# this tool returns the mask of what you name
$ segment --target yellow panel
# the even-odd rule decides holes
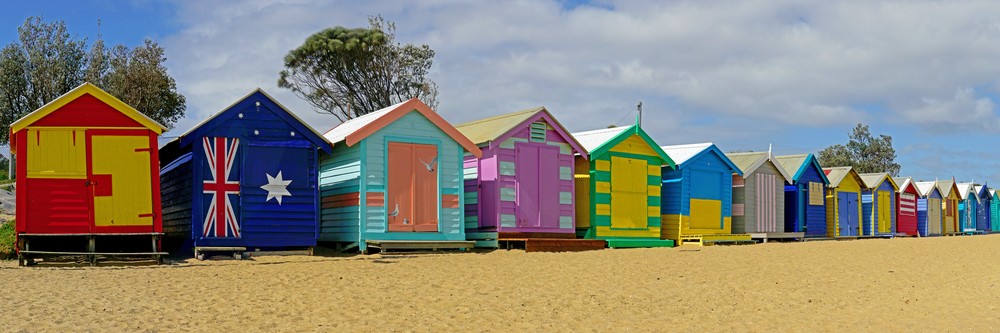
[[[891,233],[891,213],[892,209],[890,197],[890,193],[884,191],[880,191],[878,200],[879,212],[879,233]],[[883,221],[890,221],[890,223],[883,223]]]
[[[841,182],[836,188],[841,191],[854,192],[859,192],[861,189],[861,184],[859,183],[857,178],[853,177],[853,174],[849,173]]]
[[[590,211],[591,207],[590,198],[591,197],[590,190],[590,178],[588,168],[584,166],[583,173],[577,173],[574,178],[576,205],[575,203],[576,227],[579,228],[586,228],[590,227]],[[577,156],[577,162],[583,161],[586,166],[586,160]],[[578,171],[580,171],[578,162]]]
[[[80,129],[33,129],[27,129],[27,178],[49,178],[86,179],[85,131]]]
[[[659,156],[656,151],[653,150],[647,142],[642,139],[639,135],[634,134],[612,148],[608,151],[616,152],[636,154],[651,156]]]
[[[112,185],[112,196],[95,197],[95,226],[136,226],[153,225],[153,214],[149,151],[136,151],[136,149],[149,149],[149,138],[145,136],[92,136],[93,175],[111,175]]]
[[[656,217],[661,216],[661,210],[659,206],[647,206],[647,217]]]
[[[719,229],[719,224],[722,217],[722,204],[720,200],[690,199],[691,229]]]
[[[660,227],[650,227],[646,229],[611,229],[611,227],[605,226],[596,226],[596,235],[600,237],[640,237],[659,238],[661,235],[661,231]]]
[[[612,191],[611,196],[611,227],[616,228],[624,228],[628,229],[643,228],[648,227],[648,217],[647,178],[646,174],[647,164],[645,160],[627,158],[612,156],[611,161],[612,165],[611,174]]]
[[[595,184],[595,192],[598,193],[610,193],[610,189],[611,187],[609,182],[596,181]]]
[[[650,165],[646,168],[648,168],[647,173],[647,175],[652,176],[661,176],[662,168],[662,166],[652,165]]]
[[[661,187],[659,186],[655,186],[649,185],[651,186],[647,186],[647,195],[651,197],[659,197],[661,194]]]
[[[595,207],[595,214],[598,215],[605,216],[609,216],[611,211],[611,205],[607,204],[596,204]]]
[[[609,171],[610,169],[610,162],[606,160],[596,160],[595,163],[595,169],[599,171]]]

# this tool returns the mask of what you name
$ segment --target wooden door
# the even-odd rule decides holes
[[[611,157],[611,227],[626,229],[643,229],[648,227],[647,196],[647,165],[646,160],[618,157]]]
[[[557,147],[535,144],[519,143],[516,148],[516,192],[517,214],[517,226],[527,228],[559,228],[559,194],[558,183],[559,179],[558,160],[559,151]]]
[[[838,213],[839,223],[838,227],[840,230],[839,236],[858,236],[858,193],[840,192],[838,194]]]
[[[941,200],[936,198],[927,198],[927,233],[932,234],[940,234],[942,225],[942,211]]]
[[[388,178],[386,199],[387,225],[389,231],[413,232],[417,231],[436,232],[438,228],[438,164],[437,147],[433,145],[393,142],[389,142],[388,147]]]
[[[153,220],[150,155],[151,151],[149,136],[119,135],[94,135],[90,137],[91,152],[90,156],[91,170],[88,178],[92,189],[95,227],[149,226],[152,232]]]
[[[777,232],[776,206],[776,177],[772,174],[767,174],[759,173],[755,175],[756,189],[756,232]]]
[[[877,233],[891,233],[892,223],[892,206],[893,202],[889,191],[877,191],[877,198],[878,202],[877,204],[878,224]]]

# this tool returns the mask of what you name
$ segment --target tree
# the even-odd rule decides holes
[[[860,173],[868,173],[885,172],[893,176],[898,176],[901,166],[895,162],[896,154],[892,144],[892,137],[883,134],[876,138],[871,135],[868,126],[858,123],[849,136],[849,142],[845,145],[837,144],[826,148],[819,152],[819,163],[824,166],[850,166]]]
[[[318,111],[332,114],[343,122],[415,97],[420,99],[432,108],[436,108],[437,85],[426,77],[432,64],[435,53],[428,45],[399,44],[395,42],[395,24],[377,16],[369,18],[369,27],[352,29],[339,26],[322,30],[308,37],[302,45],[290,51],[284,59],[285,69],[279,73],[278,86],[292,90],[296,95],[309,103]]]
[[[30,17],[18,29],[18,40],[6,45],[0,52],[0,126],[8,128],[11,123],[85,82],[90,82],[105,90],[153,119],[170,128],[185,112],[185,98],[177,92],[175,83],[162,65],[165,60],[163,49],[154,42],[147,39],[144,44],[133,49],[117,44],[110,51],[106,49],[102,40],[98,39],[87,53],[86,39],[77,39],[70,35],[63,21],[45,22],[39,17]],[[0,145],[9,143],[8,130],[0,138]]]

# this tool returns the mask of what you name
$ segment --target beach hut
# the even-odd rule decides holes
[[[988,189],[992,197],[990,203],[990,212],[991,216],[990,220],[991,224],[990,232],[1000,232],[1000,194],[994,189]]]
[[[98,253],[105,255],[127,252],[152,256],[159,259],[159,238],[162,231],[158,169],[157,139],[165,127],[92,84],[84,83],[11,124],[10,141],[11,152],[16,155],[16,216],[15,229],[21,264],[31,263],[33,259],[54,252],[86,253],[93,264]]]
[[[322,136],[260,89],[256,89],[221,111],[206,119],[160,149],[163,165],[161,169],[165,234],[184,251],[193,249],[196,257],[203,258],[204,253],[221,251],[239,254],[247,250],[289,250],[310,249],[316,245],[319,215],[318,200],[318,151],[331,152],[330,146]]]
[[[961,231],[959,208],[959,203],[961,199],[959,193],[959,189],[955,181],[951,180],[952,181],[938,181],[937,185],[941,192],[944,198],[943,208],[944,212],[942,231],[942,235],[951,235]]]
[[[959,198],[959,203],[958,207],[959,211],[959,225],[956,231],[965,233],[970,232],[975,232],[977,224],[977,211],[979,203],[979,198],[975,188],[975,184],[970,182],[964,183],[957,183]]]
[[[680,244],[684,242],[693,242],[701,244],[723,242],[747,242],[751,240],[749,234],[734,234],[732,230],[733,207],[732,202],[732,181],[735,175],[742,176],[742,171],[720,150],[712,143],[665,146],[661,148],[677,162],[676,169],[664,167],[662,177],[662,216],[664,223],[663,238],[675,240]]]
[[[899,187],[896,197],[895,203],[896,225],[896,233],[904,234],[910,236],[918,236],[918,212],[917,203],[920,193],[912,178],[908,177],[896,177],[892,179]]]
[[[575,161],[576,199],[576,218],[578,231],[589,239],[605,239],[609,247],[669,247],[674,245],[673,241],[661,239],[661,218],[660,214],[661,196],[661,165],[671,170],[675,165],[669,156],[636,124],[631,126],[596,130],[572,134],[588,153],[587,157],[578,154]]]
[[[800,154],[796,155],[775,156],[775,160],[787,173],[792,175],[792,179],[786,182],[784,193],[785,209],[785,232],[804,232],[806,237],[827,237],[826,222],[826,207],[825,192],[826,186],[830,183],[817,160],[813,154]]]
[[[917,201],[918,220],[917,221],[917,229],[920,236],[942,235],[943,216],[942,212],[943,208],[943,195],[936,182],[914,182],[920,195]]]
[[[371,246],[383,251],[395,248],[421,248],[425,249],[470,248],[475,242],[466,241],[464,218],[463,157],[465,152],[481,158],[481,150],[473,143],[421,101],[414,98],[342,123],[325,133],[324,137],[333,145],[333,154],[324,154],[320,160],[320,177],[321,209],[319,241],[336,243],[343,248],[356,248],[366,252]]]
[[[468,239],[477,241],[477,246],[498,247],[498,240],[522,240],[526,250],[582,250],[606,247],[603,241],[575,239],[575,195],[573,173],[575,154],[586,160],[588,154],[566,129],[542,106],[530,109],[474,121],[456,126],[457,130],[467,137],[482,150],[482,159],[467,153],[464,159],[464,173],[466,234]]]
[[[979,203],[977,207],[977,217],[976,230],[986,233],[991,231],[992,216],[991,211],[993,195],[990,191],[988,185],[976,185],[974,188],[977,193],[979,199]]]
[[[752,238],[767,240],[777,238],[802,238],[805,233],[785,233],[784,218],[785,207],[784,186],[791,178],[775,161],[773,155],[769,152],[747,152],[745,153],[726,153],[726,157],[730,159],[742,172],[732,174],[733,182],[733,201],[732,232],[736,234],[751,234]]]
[[[830,182],[828,186],[826,198],[827,206],[827,237],[858,237],[861,229],[861,190],[864,185],[863,181],[858,174],[850,167],[832,167],[822,169]]]
[[[867,173],[858,175],[864,180],[862,191],[862,210],[863,222],[862,235],[873,236],[892,236],[895,232],[895,197],[899,187],[887,173]]]

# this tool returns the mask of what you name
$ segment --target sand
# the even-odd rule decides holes
[[[185,260],[162,266],[122,267],[17,267],[16,262],[0,262],[0,282],[5,288],[0,305],[0,331],[169,332],[185,331],[310,332],[378,331],[766,331],[1000,331],[1000,235],[762,244],[758,245],[607,250],[577,253],[526,253],[518,251],[449,254],[258,257],[251,260]]]

